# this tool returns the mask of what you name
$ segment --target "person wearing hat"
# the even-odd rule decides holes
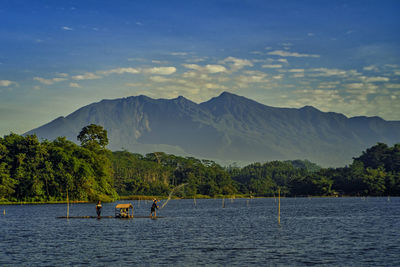
[[[153,203],[151,207],[151,212],[150,216],[153,217],[153,213],[154,213],[154,217],[156,217],[156,209],[160,208],[159,207],[157,204],[157,199],[155,199],[154,198]]]
[[[96,209],[97,217],[100,218],[102,206],[101,203],[101,201],[99,200],[96,206]]]

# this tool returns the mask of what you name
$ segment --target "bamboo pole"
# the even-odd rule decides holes
[[[67,191],[67,219],[69,219],[69,203],[68,190]]]
[[[278,223],[280,226],[280,186],[278,189]]]

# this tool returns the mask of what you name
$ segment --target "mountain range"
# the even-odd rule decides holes
[[[108,148],[112,150],[127,150],[131,152],[143,154],[158,151],[184,156],[212,159],[221,164],[237,163],[241,165],[248,163],[281,160],[306,159],[325,167],[336,167],[350,164],[353,157],[357,157],[367,148],[379,142],[391,145],[400,142],[400,121],[386,121],[378,117],[347,117],[342,114],[331,112],[323,112],[311,106],[299,108],[281,108],[264,105],[250,99],[230,93],[225,92],[220,95],[200,104],[195,103],[181,96],[174,99],[153,99],[143,95],[111,100],[105,100],[85,106],[65,117],[61,117],[24,134],[35,134],[41,139],[53,140],[61,135],[74,142],[78,142],[77,136],[83,127],[93,123],[103,126],[108,132],[109,143]]]

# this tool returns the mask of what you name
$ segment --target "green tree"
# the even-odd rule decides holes
[[[98,147],[99,146],[104,149],[106,145],[107,145],[109,141],[107,135],[107,131],[101,126],[95,124],[91,124],[89,125],[84,127],[81,131],[77,137],[77,138],[81,143],[82,146],[87,148],[94,149]]]
[[[378,169],[367,168],[365,174],[363,178],[363,182],[365,183],[366,187],[365,191],[364,191],[366,195],[375,196],[383,196],[386,189],[385,182],[386,178],[386,174],[383,168],[379,167]]]

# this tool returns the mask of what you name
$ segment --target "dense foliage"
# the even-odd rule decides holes
[[[314,165],[308,162],[302,165],[297,161],[291,161],[282,162],[276,161],[263,164],[257,163],[249,165],[243,168],[232,169],[229,171],[233,180],[238,182],[240,186],[240,192],[254,194],[260,196],[270,196],[275,195],[279,186],[284,195],[291,196],[306,196],[310,195],[327,196],[338,195],[361,196],[380,196],[387,195],[400,196],[400,143],[388,148],[387,144],[378,143],[378,144],[366,150],[360,157],[354,158],[353,163],[349,166],[341,168],[318,168]]]
[[[104,147],[108,142],[107,133],[101,126],[91,125],[82,129],[78,138],[81,142],[81,147],[61,136],[52,142],[48,141],[39,142],[35,135],[23,136],[12,134],[0,138],[0,201],[49,201],[66,200],[68,194],[70,200],[116,200],[118,196],[139,195],[168,195],[172,189],[184,184],[176,194],[183,197],[193,197],[197,195],[218,196],[224,195],[245,194],[256,196],[276,196],[279,187],[281,194],[287,196],[330,196],[334,195],[367,196],[380,196],[385,195],[400,196],[400,143],[390,147],[384,144],[379,143],[363,152],[361,156],[354,158],[352,165],[341,168],[322,168],[308,161],[275,161],[262,164],[256,163],[243,167],[231,166],[224,168],[212,161],[166,154],[161,152],[150,153],[145,156],[124,151],[111,152]]]
[[[70,200],[94,200],[98,199],[107,200],[112,200],[117,198],[116,192],[113,186],[112,174],[112,170],[108,155],[110,152],[99,147],[85,148],[63,138],[58,138],[52,142],[45,141],[40,143],[35,135],[30,135],[25,137],[13,134],[0,138],[0,200],[19,201],[49,201],[66,200],[68,194]]]
[[[219,165],[212,161],[206,160],[200,160],[192,157],[186,158],[170,155],[160,152],[151,153],[144,156],[137,154],[133,154],[126,151],[114,152],[112,160],[115,174],[114,178],[116,190],[122,195],[167,195],[171,189],[182,184],[186,184],[182,192],[176,192],[187,197],[193,196],[199,194],[212,196],[219,195],[229,195],[237,193],[229,173]]]

